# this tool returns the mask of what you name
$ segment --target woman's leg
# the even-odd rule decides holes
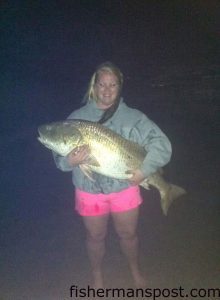
[[[105,251],[105,240],[107,229],[109,214],[103,214],[105,215],[91,216],[82,216],[85,227],[87,231],[87,235],[86,242],[89,259],[91,264],[93,280],[93,287],[96,288],[103,288],[103,284],[102,263]]]
[[[141,274],[139,267],[138,260],[138,239],[136,231],[137,227],[137,223],[139,214],[139,207],[123,212],[117,212],[112,213],[115,229],[120,239],[121,248],[128,260],[129,265],[136,287],[145,287],[145,280]]]

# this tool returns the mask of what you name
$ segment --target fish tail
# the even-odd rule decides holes
[[[160,202],[161,204],[161,208],[163,212],[164,215],[167,216],[168,210],[174,200],[175,200],[181,196],[185,194],[186,194],[186,192],[183,188],[173,184],[169,184],[169,189],[166,190],[166,192],[159,190],[161,198]]]
[[[167,216],[169,207],[170,207],[174,200],[187,193],[186,192],[183,188],[165,181],[164,179],[159,172],[157,172],[145,179],[140,185],[146,189],[149,189],[150,184],[151,185],[158,189],[160,196],[161,209],[162,209],[164,215]]]

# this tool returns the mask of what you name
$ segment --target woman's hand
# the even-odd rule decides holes
[[[86,145],[82,145],[84,146],[80,146],[71,151],[67,156],[67,160],[70,166],[78,166],[80,164],[85,164],[87,161],[90,153],[89,151],[89,147]]]
[[[125,172],[128,174],[132,174],[132,177],[127,180],[133,185],[139,185],[145,178],[145,177],[141,170],[139,169],[134,170]]]

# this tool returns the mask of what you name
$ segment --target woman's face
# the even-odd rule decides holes
[[[95,84],[94,89],[95,94],[98,100],[97,102],[97,106],[102,109],[106,109],[110,107],[116,100],[119,95],[120,87],[118,79],[116,75],[107,71],[100,71],[97,81]]]

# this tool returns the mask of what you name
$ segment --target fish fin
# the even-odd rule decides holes
[[[173,201],[182,196],[187,193],[186,192],[183,188],[173,184],[164,181],[164,180],[160,175],[159,173],[156,173],[147,178],[142,182],[140,184],[142,187],[148,190],[150,189],[150,185],[154,185],[158,190],[160,194],[160,202],[162,211],[165,216],[167,216],[169,208],[173,202]],[[155,186],[151,180],[156,176],[157,176],[157,181],[160,180],[160,187],[159,185]]]
[[[164,215],[167,216],[168,210],[171,205],[173,201],[185,194],[186,194],[186,192],[183,188],[173,184],[171,184],[170,183],[169,188],[165,193],[160,191],[161,200],[160,201],[161,205],[161,209],[162,209]]]
[[[92,172],[91,167],[87,164],[80,164],[79,167],[85,176],[89,178],[91,181],[95,182],[94,178],[92,176]]]
[[[95,167],[100,167],[100,163],[98,161],[93,155],[89,155],[89,156],[86,160],[87,164],[91,165]]]
[[[150,187],[147,177],[145,180],[140,183],[140,185],[144,188],[148,190],[150,189]]]

